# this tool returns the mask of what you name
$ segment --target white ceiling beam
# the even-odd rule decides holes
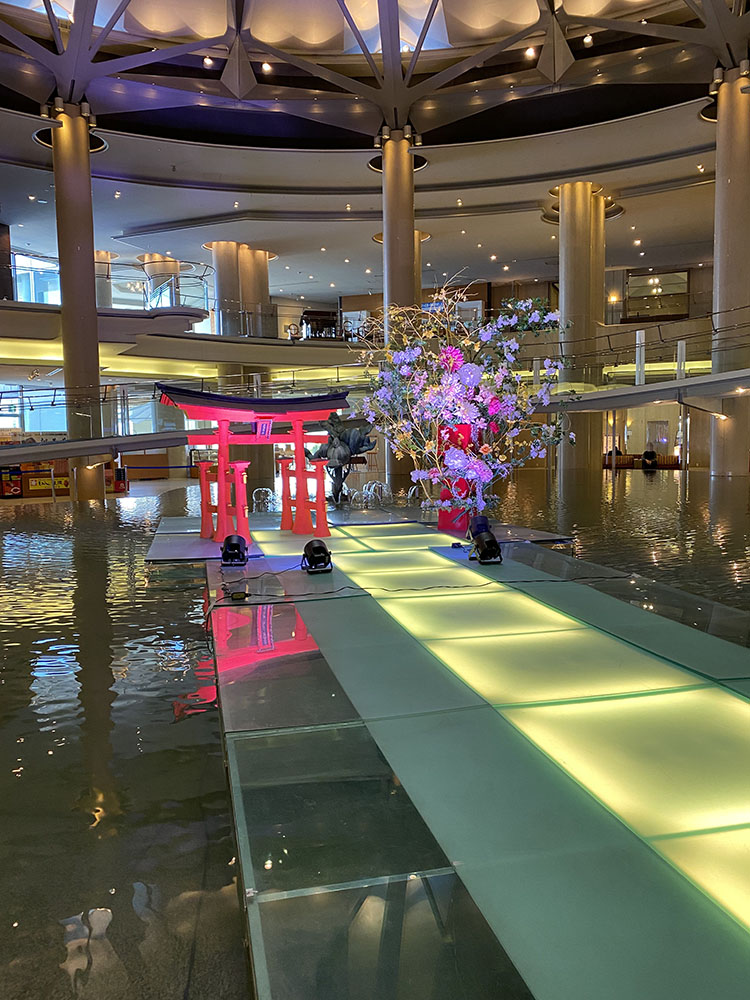
[[[359,29],[353,17],[346,4],[345,0],[337,0],[338,5],[358,44],[379,86],[383,87],[383,77],[369,50]]]
[[[120,0],[120,2],[105,25],[94,40],[89,49],[89,55],[92,61],[103,44],[114,29],[120,18],[124,13],[132,0]]]
[[[440,0],[431,0],[431,4],[424,21],[408,67],[404,79],[404,84],[408,86],[416,68],[417,62],[433,20]]]

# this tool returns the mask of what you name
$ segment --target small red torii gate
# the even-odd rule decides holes
[[[329,536],[325,492],[325,459],[312,462],[313,470],[308,471],[304,447],[305,438],[319,437],[321,432],[305,432],[304,422],[325,420],[333,411],[347,407],[347,391],[317,396],[285,398],[256,398],[224,395],[157,383],[162,403],[180,408],[189,419],[215,422],[218,428],[211,434],[187,434],[190,445],[218,445],[217,471],[212,473],[208,462],[199,462],[201,501],[201,537],[222,542],[227,535],[238,534],[251,542],[246,502],[246,481],[248,461],[229,461],[230,445],[255,445],[294,444],[294,459],[281,460],[282,482],[282,504],[281,529],[302,535]],[[308,479],[316,480],[316,500],[308,500]],[[231,423],[253,424],[253,431],[232,431]],[[290,430],[274,432],[274,422],[290,422]],[[217,503],[211,501],[211,482],[217,482]],[[296,486],[293,498],[290,485],[293,478]],[[313,509],[315,514],[315,527],[311,518]]]

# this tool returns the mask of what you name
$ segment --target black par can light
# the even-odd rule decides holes
[[[477,515],[471,518],[470,531],[472,537],[473,547],[469,558],[474,558],[481,564],[502,562],[502,554],[500,545],[490,528],[488,518],[483,515]]]
[[[331,554],[325,543],[320,539],[315,538],[308,542],[303,548],[302,567],[310,574],[331,572],[333,568]]]
[[[223,566],[238,566],[247,564],[247,544],[245,539],[241,536],[232,534],[226,537],[221,548],[221,561]]]

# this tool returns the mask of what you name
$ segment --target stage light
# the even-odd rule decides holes
[[[473,548],[469,558],[476,558],[480,564],[495,562],[502,562],[502,554],[500,546],[494,534],[489,528],[489,521],[484,515],[475,515],[470,522],[470,530],[473,541]]]
[[[303,550],[302,567],[310,574],[331,572],[333,568],[331,558],[331,554],[325,543],[320,539],[314,538],[305,545]]]
[[[225,539],[222,545],[221,552],[221,557],[222,565],[232,566],[233,565],[245,565],[247,562],[247,544],[244,538],[238,535],[229,535]]]

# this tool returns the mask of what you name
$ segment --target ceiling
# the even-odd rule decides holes
[[[714,128],[698,118],[704,100],[682,106],[585,128],[514,139],[421,148],[429,164],[415,174],[417,223],[433,237],[423,247],[424,287],[461,271],[468,279],[498,281],[557,278],[557,228],[542,222],[542,208],[552,202],[548,189],[562,180],[580,178],[596,181],[623,206],[624,215],[607,223],[607,263],[610,268],[689,266],[712,260]],[[233,239],[275,251],[280,256],[270,264],[271,294],[334,302],[341,295],[382,291],[382,249],[371,237],[382,229],[380,177],[366,166],[373,151],[289,150],[249,150],[103,133],[109,149],[92,157],[96,245],[128,262],[144,252],[170,253],[177,259],[211,264],[211,256],[201,245],[215,239]],[[51,153],[30,138],[42,121],[37,117],[0,111],[0,129],[6,140],[0,150],[0,221],[10,224],[13,246],[20,251],[56,255]]]
[[[58,95],[66,101],[87,101],[103,127],[121,132],[241,146],[338,149],[367,148],[383,122],[393,128],[410,123],[429,144],[462,143],[479,137],[501,138],[585,125],[681,103],[704,94],[715,65],[734,66],[747,56],[749,27],[744,0],[729,5],[725,0],[385,0],[141,0],[8,0],[0,3],[0,107],[28,111]]]

